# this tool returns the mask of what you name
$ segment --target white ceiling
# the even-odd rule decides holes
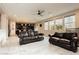
[[[55,16],[66,12],[74,10],[79,8],[79,4],[77,3],[3,3],[5,4],[0,4],[0,8],[1,6],[2,8],[6,13],[15,17],[19,20],[22,20],[23,19],[29,22],[35,22],[40,21],[47,18],[51,16]],[[44,11],[43,16],[40,16],[36,15],[37,10],[41,9],[39,10],[45,10],[45,13]]]

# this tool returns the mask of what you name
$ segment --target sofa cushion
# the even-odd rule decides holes
[[[75,33],[63,33],[63,38],[70,40],[73,39],[71,38],[75,36]]]
[[[56,32],[53,36],[53,37],[57,37],[62,38],[63,37],[63,33],[58,33]]]
[[[24,37],[23,40],[33,39],[37,38],[34,36],[32,37]]]
[[[65,45],[70,45],[70,42],[63,40],[59,40],[58,43],[60,43],[62,45],[67,46]]]
[[[53,39],[60,40],[60,38],[54,37],[51,38]]]
[[[38,35],[38,31],[34,31],[34,35],[37,36]]]
[[[31,31],[30,36],[34,36],[34,32],[32,32]]]
[[[27,32],[23,35],[27,37],[28,37],[28,33]]]
[[[59,39],[65,41],[69,42],[71,41],[63,38],[61,39]]]
[[[34,36],[34,32],[29,30],[28,33],[29,38],[30,36]]]

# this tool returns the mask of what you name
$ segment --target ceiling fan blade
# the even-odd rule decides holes
[[[42,10],[41,13],[45,12],[46,11]]]

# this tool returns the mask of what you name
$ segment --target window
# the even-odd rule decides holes
[[[59,29],[63,29],[63,19],[58,19],[56,20],[55,21],[55,28],[59,30]]]
[[[52,21],[49,21],[49,30],[53,30],[54,28],[54,23],[56,22]]]
[[[65,17],[64,24],[66,29],[67,28],[75,28],[75,16],[73,15],[74,16]]]
[[[55,24],[58,25],[63,25],[63,19],[57,19]]]
[[[44,29],[47,30],[48,30],[48,22],[45,22],[44,25]]]

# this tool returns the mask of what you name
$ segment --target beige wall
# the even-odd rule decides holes
[[[79,28],[79,11],[77,11],[76,14],[76,28]]]
[[[6,34],[8,38],[8,18],[6,14],[2,13],[1,16],[1,29],[6,31]]]
[[[43,21],[41,22],[36,23],[36,27],[37,27],[39,32],[41,32],[45,34],[45,36],[48,36],[48,34],[54,34],[56,32],[65,32],[66,30],[65,29],[61,30],[55,30],[57,29],[53,30],[44,30],[44,23],[46,21]],[[49,18],[49,20],[45,20],[48,21],[51,19],[61,18],[64,19],[64,16],[72,15],[75,14],[76,20],[76,24],[75,22],[76,28],[79,28],[79,10],[78,10],[71,12],[61,15],[54,17]],[[39,24],[42,24],[42,27],[39,26]]]
[[[10,36],[15,36],[16,34],[16,22],[14,20],[10,20]]]
[[[1,14],[1,25],[0,32],[1,30],[0,35],[0,40],[2,45],[4,45],[5,44],[7,39],[8,39],[8,18],[6,14],[2,13]]]

